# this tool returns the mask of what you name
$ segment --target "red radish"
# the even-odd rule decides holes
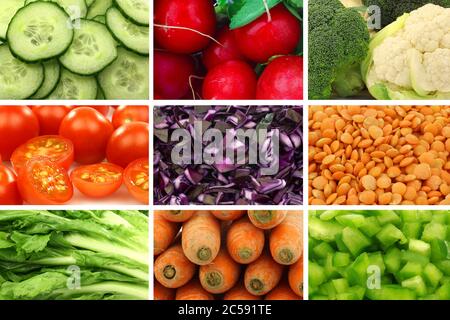
[[[255,72],[247,63],[236,60],[231,60],[216,66],[208,72],[203,83],[203,99],[211,99],[215,100],[219,99],[228,100],[255,99],[256,81],[257,81]]]
[[[285,55],[293,52],[300,40],[301,34],[301,28],[299,20],[287,10],[284,5],[280,4],[270,10],[270,22],[268,15],[264,14],[254,21],[240,28],[234,30],[235,36],[241,53],[250,60],[260,63],[266,62],[271,57],[275,55]]]
[[[159,0],[155,2],[154,14],[155,36],[156,42],[163,48],[176,53],[183,53],[190,54],[204,49],[211,41],[210,37],[214,36],[216,24],[216,17],[212,0]],[[192,29],[193,30],[180,29],[180,27]]]
[[[270,62],[261,75],[257,84],[256,99],[271,100],[299,100],[303,99],[303,58],[298,56],[283,56],[274,59]]]
[[[212,69],[215,66],[224,62],[231,60],[239,60],[244,59],[240,52],[234,35],[232,31],[230,31],[229,27],[225,26],[219,33],[217,36],[217,41],[222,45],[212,42],[203,52],[203,62],[205,66],[208,70]]]
[[[183,55],[159,51],[154,51],[154,86],[155,96],[160,97],[163,99],[179,99],[186,95],[190,90],[189,77],[194,74],[195,67],[193,58],[187,55]]]

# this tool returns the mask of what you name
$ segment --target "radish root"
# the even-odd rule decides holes
[[[271,15],[268,4],[267,5],[267,0],[262,0],[268,17],[268,22],[271,22],[272,20]]]
[[[189,78],[189,85],[192,93],[193,99],[194,100],[196,100],[196,93],[193,87],[192,83],[192,79],[197,79],[201,80],[205,78],[203,77],[196,76],[194,75],[190,75]]]
[[[224,47],[223,44],[222,44],[211,36],[208,35],[194,29],[188,28],[187,27],[173,26],[157,24],[154,24],[155,27],[157,27],[169,29],[176,29],[190,31],[194,32],[202,36],[206,37],[214,42],[219,45],[223,47]]]

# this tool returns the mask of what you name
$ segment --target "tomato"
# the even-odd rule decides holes
[[[37,118],[28,106],[0,106],[0,153],[3,161],[8,161],[11,155],[16,148],[30,139],[38,135],[39,133],[39,122]]]
[[[105,197],[113,193],[119,189],[122,183],[122,177],[123,169],[116,165],[104,162],[106,163],[101,163],[83,166],[77,168],[72,172],[70,176],[73,183],[80,192],[89,197],[100,198]]]
[[[26,166],[22,168],[19,172],[17,181],[19,190],[25,202],[29,204],[41,205],[52,204],[61,204],[65,203],[71,199],[73,194],[73,187],[67,172],[63,167],[53,162],[45,160],[30,161]]]
[[[16,172],[18,172],[29,161],[38,159],[51,161],[56,163],[68,170],[73,162],[74,160],[74,150],[73,143],[69,140],[63,137],[55,135],[47,135],[33,138],[20,146],[14,151],[11,157],[11,162]]]
[[[124,182],[128,190],[133,197],[142,203],[149,204],[149,163],[148,158],[142,158],[134,161],[128,165],[124,172]]]
[[[60,125],[65,116],[74,108],[70,106],[56,105],[52,106],[46,105],[41,106],[31,106],[32,110],[38,119],[40,127],[40,135],[58,135]]]
[[[139,158],[148,157],[149,153],[149,124],[142,122],[131,122],[123,125],[114,131],[108,143],[106,152],[108,161],[124,168],[133,161]]]
[[[139,121],[144,122],[149,122],[149,106],[126,105],[128,106],[122,105],[117,108],[114,112],[112,119],[112,123],[115,129],[126,123]]]
[[[21,205],[23,202],[17,186],[16,175],[8,168],[6,166],[0,165],[0,205]]]
[[[74,106],[71,108],[78,108],[87,107],[92,108],[96,110],[106,117],[107,116],[108,116],[110,110],[110,106]]]
[[[104,160],[106,148],[108,140],[113,132],[113,127],[109,120],[107,119],[100,113],[94,109],[89,107],[80,107],[71,111],[63,120],[60,127],[60,135],[72,141],[74,146],[75,161],[82,164],[89,164],[98,163]]]

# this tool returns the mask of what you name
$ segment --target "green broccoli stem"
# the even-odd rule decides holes
[[[354,65],[347,66],[337,71],[337,75],[335,80],[332,85],[335,92],[341,97],[345,97],[354,96],[360,93],[364,89],[365,85],[361,73],[360,68],[360,64],[352,64]]]

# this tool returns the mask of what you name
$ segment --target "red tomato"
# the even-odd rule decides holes
[[[38,135],[39,133],[39,123],[37,118],[31,110],[31,109],[26,106],[0,106],[0,151],[3,161],[8,161],[11,155],[16,148],[30,139]]]
[[[40,135],[57,135],[59,131],[60,124],[64,118],[73,108],[72,106],[67,106],[59,105],[49,106],[46,105],[42,106],[31,106],[33,112],[37,117],[39,121],[40,129]]]
[[[72,181],[75,186],[80,192],[89,197],[100,198],[105,197],[113,193],[119,189],[122,183],[122,175],[123,169],[116,165],[104,162],[96,164],[83,166],[76,168],[70,175]]]
[[[48,160],[56,163],[68,170],[73,162],[74,160],[74,150],[73,143],[69,140],[63,137],[55,135],[47,135],[33,138],[20,146],[14,151],[11,157],[11,162],[16,172],[19,172],[22,167],[26,165],[27,162],[34,160]]]
[[[149,127],[147,123],[141,122],[131,122],[123,125],[114,131],[108,143],[106,152],[108,161],[124,168],[133,161],[139,158],[148,157],[149,153]]]
[[[87,107],[92,108],[96,110],[105,116],[105,117],[108,116],[110,108],[110,106],[74,106],[71,108],[76,108]]]
[[[128,165],[124,172],[124,182],[128,190],[132,196],[140,202],[145,204],[149,204],[149,163],[148,158],[142,158],[134,161]]]
[[[91,164],[101,162],[105,157],[105,153],[108,140],[113,132],[113,127],[109,120],[104,117],[101,113],[89,107],[81,107],[73,110],[64,118],[61,124],[59,133],[73,142],[75,155],[75,161],[82,164]]]
[[[33,161],[29,163],[19,171],[18,178],[18,187],[24,201],[30,204],[40,205],[53,204],[61,204],[65,203],[71,199],[73,194],[73,187],[67,172],[63,167],[53,162],[44,160],[45,161]]]
[[[8,168],[6,166],[0,165],[0,205],[21,205],[23,202],[17,186],[16,175]]]
[[[149,106],[126,105],[128,106],[122,105],[117,108],[114,112],[112,119],[112,123],[115,129],[126,123],[139,121],[144,122],[149,122]]]

